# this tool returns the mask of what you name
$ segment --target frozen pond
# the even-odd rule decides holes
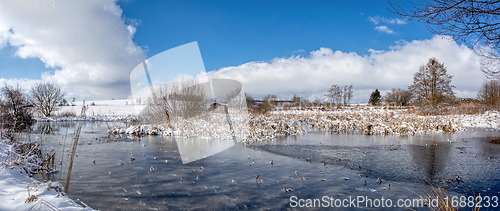
[[[307,135],[286,137],[249,146],[238,144],[218,154],[186,164],[182,163],[178,145],[189,146],[208,140],[186,139],[177,139],[170,137],[149,136],[137,138],[115,137],[107,135],[108,126],[121,123],[85,123],[81,135],[68,192],[72,198],[81,200],[93,208],[102,210],[119,209],[133,210],[206,209],[288,209],[291,195],[305,200],[325,197],[344,198],[366,196],[371,198],[410,199],[419,198],[413,191],[419,191],[429,181],[436,186],[446,180],[453,195],[472,194],[471,187],[482,195],[496,196],[500,195],[500,145],[487,142],[500,136],[499,131],[480,130],[470,129],[466,132],[451,134],[435,134],[411,136],[371,136],[355,134],[343,135],[330,134],[319,131],[310,131]],[[40,122],[34,130],[52,132],[41,136],[44,151],[54,149],[59,160],[64,148],[67,152],[78,123],[52,123],[50,127]],[[212,141],[211,145],[227,147],[227,143]],[[57,173],[49,177],[57,181],[62,177]],[[458,175],[465,182],[459,183],[455,180]],[[67,130],[69,135],[64,146],[64,137]],[[291,192],[283,192],[284,187],[291,188]],[[377,183],[378,176],[384,181]],[[40,137],[35,131],[32,136]],[[256,180],[258,174],[262,181]]]

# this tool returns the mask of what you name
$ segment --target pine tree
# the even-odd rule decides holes
[[[375,89],[371,94],[369,101],[369,104],[372,105],[376,105],[380,104],[381,99],[381,95],[378,89]]]

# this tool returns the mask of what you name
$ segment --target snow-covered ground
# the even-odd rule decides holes
[[[456,118],[460,119],[463,125],[467,127],[489,128],[493,128],[500,129],[500,112],[496,111],[488,111],[482,114],[470,115],[456,115],[455,119]]]
[[[410,135],[441,132],[453,132],[464,131],[468,127],[495,128],[500,130],[500,113],[496,111],[489,111],[482,114],[470,115],[452,115],[422,116],[409,109],[389,109],[377,107],[362,106],[339,109],[325,110],[318,108],[297,109],[272,111],[264,115],[255,116],[242,113],[231,115],[236,137],[248,142],[272,139],[278,136],[295,135],[305,134],[304,125],[312,128],[328,130],[337,133],[361,132],[374,135]],[[174,121],[167,125],[133,125],[128,128],[113,128],[109,133],[136,135],[144,134],[149,135],[160,135],[186,137],[219,138],[231,137],[228,125],[224,115],[212,114],[211,120],[197,119]]]
[[[271,112],[267,117],[279,118],[286,117],[287,120],[311,123],[315,119],[322,119],[321,123],[315,122],[317,127],[327,127],[331,126],[332,122],[340,124],[339,120],[346,121],[351,121],[358,120],[367,124],[382,123],[381,126],[387,126],[389,123],[398,126],[415,124],[410,121],[424,122],[429,121],[434,122],[438,121],[451,123],[458,131],[465,127],[500,128],[500,111],[488,111],[482,114],[466,115],[420,116],[405,109],[390,109],[378,108],[367,106],[354,106],[344,109],[329,111],[324,111],[320,108],[300,110],[279,110]],[[146,105],[136,105],[131,99],[121,100],[87,101],[85,103],[87,106],[86,117],[80,117],[83,101],[76,101],[73,106],[64,106],[58,107],[54,113],[54,117],[66,113],[72,113],[76,115],[75,117],[64,117],[38,118],[42,121],[76,121],[80,120],[93,121],[120,121],[132,118],[138,114]],[[331,124],[325,126],[320,124]]]
[[[56,182],[52,182],[42,183],[30,177],[24,172],[23,168],[26,165],[15,152],[14,146],[7,140],[0,140],[0,156],[1,160],[0,173],[0,210],[93,210],[88,207],[84,208],[71,199],[62,192],[56,190],[60,189],[60,184]]]
[[[37,118],[38,121],[121,121],[129,119],[139,114],[142,109],[146,107],[145,105],[141,105],[133,104],[131,99],[127,100],[116,100],[94,101],[85,101],[86,108],[85,117],[81,117],[82,108],[85,102],[81,101],[77,101],[69,106],[62,106],[56,107],[56,110],[52,114],[53,117],[48,118],[42,117]]]

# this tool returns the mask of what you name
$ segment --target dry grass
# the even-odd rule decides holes
[[[386,109],[382,107],[351,107],[347,108],[322,111],[318,109],[279,111],[271,112],[270,116],[291,121],[305,123],[313,128],[324,129],[337,133],[361,132],[374,135],[377,134],[385,135],[390,134],[396,134],[413,135],[418,133],[437,132],[452,132],[461,131],[465,129],[457,119],[452,116],[447,115],[435,116],[423,116],[419,115],[410,108],[398,109]]]
[[[362,133],[368,135],[411,135],[441,132],[451,132],[464,131],[467,124],[475,125],[476,116],[466,115],[421,115],[416,107],[372,106],[347,106],[345,107],[306,107],[284,108],[280,107],[276,110],[261,114],[242,112],[234,109],[229,110],[235,136],[247,142],[266,140],[272,139],[278,136],[301,135],[306,133],[305,127],[324,130],[339,134],[354,133]],[[167,124],[145,127],[141,125],[131,126],[128,130],[115,128],[109,131],[116,134],[123,133],[137,135],[172,135],[180,137],[195,137],[225,139],[233,137],[223,112],[214,111],[202,117],[186,119],[178,118]],[[495,127],[493,120],[489,121],[491,115],[477,117],[483,122],[476,123],[486,126]]]
[[[426,207],[433,211],[452,211],[461,210],[465,206],[460,206],[460,199],[457,198],[449,193],[446,186],[446,182],[443,180],[443,187],[436,187],[429,183],[429,188],[419,187],[422,191],[422,195],[412,191],[419,196],[419,197],[423,202]],[[474,200],[474,205],[478,203],[476,196],[473,189],[472,189]],[[474,207],[470,210],[479,211],[480,207]]]

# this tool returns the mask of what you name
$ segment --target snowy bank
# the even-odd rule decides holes
[[[136,120],[136,116],[88,116],[84,117],[57,117],[41,118],[37,118],[36,121],[41,122],[63,122],[82,121],[94,121],[107,122],[124,121],[131,122]]]
[[[372,135],[411,135],[432,133],[465,131],[467,127],[476,127],[500,129],[500,113],[496,111],[489,111],[482,114],[470,115],[447,115],[423,116],[406,109],[390,109],[370,107],[351,107],[340,109],[327,110],[319,109],[310,109],[278,110],[262,115],[255,116],[251,115],[237,115],[232,117],[233,127],[236,137],[246,142],[259,141],[272,139],[278,136],[301,135],[306,133],[305,127],[320,129],[336,133],[346,133],[359,132]],[[223,115],[214,115],[210,121],[202,119],[178,120],[168,125],[135,125],[128,128],[114,128],[107,132],[115,134],[140,135],[157,135],[187,137],[218,138],[226,139],[232,137],[227,121]]]
[[[31,168],[27,165],[34,162],[29,162],[26,160],[22,160],[23,156],[19,155],[16,151],[14,146],[9,140],[0,140],[0,156],[1,160],[0,173],[0,202],[0,210],[93,210],[88,207],[84,208],[71,199],[61,191],[61,185],[56,182],[40,182],[28,176],[25,170]],[[33,157],[26,159],[34,159]]]

